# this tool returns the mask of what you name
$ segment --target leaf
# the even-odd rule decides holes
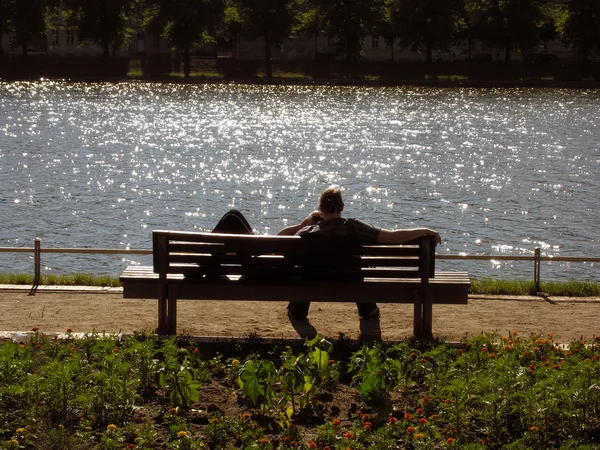
[[[260,384],[260,381],[257,374],[256,369],[252,363],[248,362],[244,370],[240,376],[242,382],[245,395],[256,405],[258,402],[260,396],[264,394],[264,390]]]

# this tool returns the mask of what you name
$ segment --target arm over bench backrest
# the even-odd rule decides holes
[[[361,277],[386,278],[428,278],[434,276],[435,247],[428,238],[401,245],[354,245],[350,243],[334,244],[311,243],[296,236],[241,235],[194,232],[153,231],[153,270],[163,278],[168,274],[181,273],[191,276],[214,275],[241,275],[271,277],[298,277],[307,273],[316,274],[323,278],[342,276],[359,273]]]

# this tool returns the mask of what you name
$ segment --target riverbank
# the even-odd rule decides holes
[[[279,339],[299,339],[319,333],[332,338],[343,336],[350,339],[373,336],[387,341],[406,340],[412,335],[413,305],[380,304],[382,318],[378,321],[360,321],[353,304],[313,303],[308,322],[291,323],[286,314],[285,302],[181,301],[178,305],[179,333],[190,336],[221,339],[255,337]],[[0,290],[0,330],[9,335],[34,329],[47,334],[64,332],[69,328],[76,333],[100,332],[129,334],[142,331],[153,333],[157,324],[157,300],[139,300],[123,299],[120,288],[108,288],[41,286],[34,293],[28,286],[13,286],[1,285]],[[600,297],[575,298],[569,297],[497,296],[470,295],[468,305],[435,305],[433,309],[433,333],[436,338],[451,342],[486,333],[496,333],[502,336],[514,331],[523,336],[537,335],[544,336],[552,335],[554,340],[563,343],[582,338],[590,339],[600,334]]]
[[[124,81],[137,81],[167,83],[226,83],[279,85],[384,86],[469,87],[552,87],[593,88],[600,87],[600,64],[591,64],[585,66],[575,63],[530,64],[519,62],[462,62],[428,63],[411,61],[363,61],[349,64],[339,61],[273,61],[273,76],[266,77],[263,60],[240,60],[229,58],[192,58],[190,77],[184,77],[182,62],[170,57],[146,58],[114,58],[107,60],[89,57],[0,58],[0,80],[56,79],[81,82]]]

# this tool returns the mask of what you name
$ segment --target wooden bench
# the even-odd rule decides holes
[[[120,276],[124,298],[143,298],[158,299],[158,334],[177,334],[177,299],[209,300],[346,302],[385,303],[414,303],[414,337],[423,340],[432,339],[432,304],[467,304],[470,281],[467,272],[435,272],[435,253],[430,238],[401,245],[357,245],[311,242],[296,236],[237,235],[193,232],[153,231],[153,266],[129,266]]]

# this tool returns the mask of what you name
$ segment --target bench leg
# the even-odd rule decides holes
[[[170,287],[168,290],[168,305],[167,328],[167,335],[173,335],[177,334],[177,299],[175,295],[174,290]]]
[[[419,340],[422,338],[423,330],[423,307],[422,303],[423,301],[422,296],[420,290],[416,290],[414,300],[414,323],[413,330],[414,338]]]
[[[422,335],[422,339],[427,340],[433,340],[432,327],[432,305],[433,301],[431,292],[428,288],[423,304],[423,312]]]
[[[157,334],[162,335],[167,334],[168,329],[167,328],[167,298],[166,287],[159,287],[158,310],[158,327]]]
[[[415,293],[414,304],[414,338],[420,340],[433,340],[432,327],[432,298],[431,293],[428,289],[426,293],[419,290]]]

